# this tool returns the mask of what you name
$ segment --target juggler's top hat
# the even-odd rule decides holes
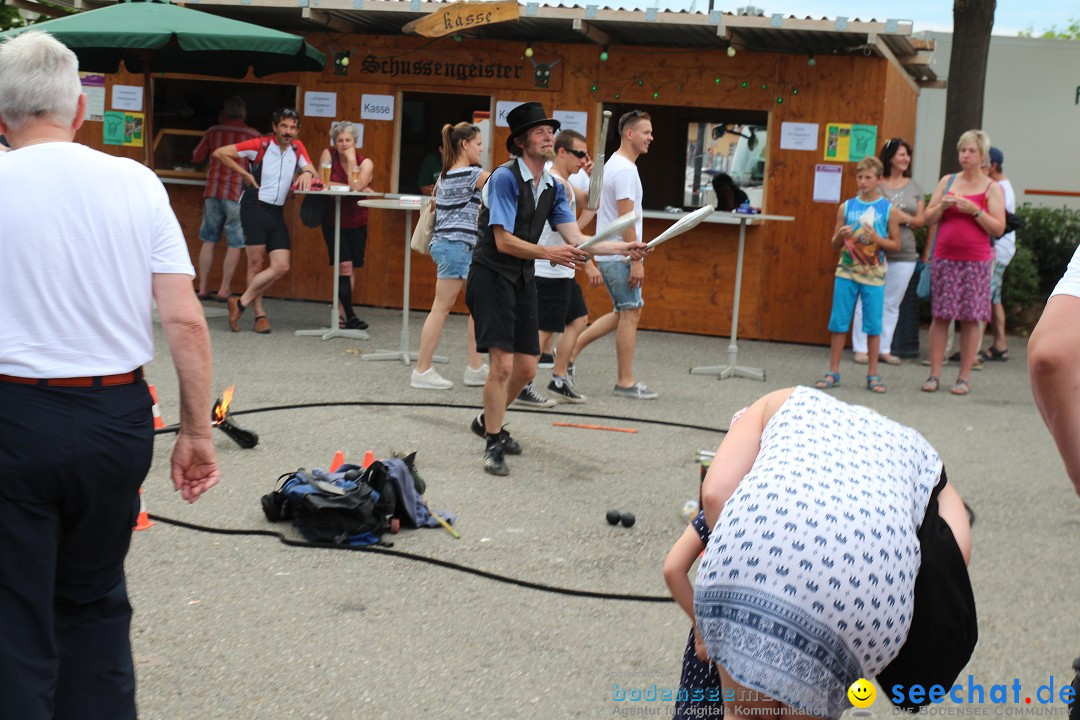
[[[507,150],[513,153],[514,143],[515,138],[532,128],[541,125],[551,126],[556,131],[560,128],[561,124],[558,120],[546,117],[542,104],[538,102],[527,102],[513,108],[507,115],[507,121],[510,128],[510,133],[506,143]]]

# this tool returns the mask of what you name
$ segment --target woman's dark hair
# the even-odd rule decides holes
[[[892,138],[883,145],[879,155],[883,168],[883,177],[887,177],[891,175],[891,163],[892,159],[901,147],[905,148],[909,156],[913,161],[913,151],[911,145],[901,138]],[[912,176],[910,163],[909,167],[903,172],[903,176],[909,178]]]
[[[461,143],[471,141],[481,131],[477,126],[467,122],[461,122],[455,125],[445,124],[442,129],[441,135],[442,159],[442,168],[441,175],[443,178],[455,162],[461,150]]]

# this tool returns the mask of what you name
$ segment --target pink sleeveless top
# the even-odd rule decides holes
[[[988,233],[978,225],[977,220],[970,215],[951,207],[944,211],[933,254],[935,258],[958,261],[990,262],[994,256]],[[987,208],[986,198],[989,187],[981,193],[961,196],[974,203],[985,212]]]

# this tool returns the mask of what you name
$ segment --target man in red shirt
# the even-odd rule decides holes
[[[240,200],[241,217],[248,256],[250,282],[241,297],[229,297],[229,327],[234,332],[239,332],[239,321],[245,309],[252,303],[256,304],[255,332],[265,334],[272,330],[261,305],[262,295],[273,283],[289,272],[291,254],[288,230],[283,213],[283,207],[295,176],[298,190],[309,190],[315,170],[302,143],[297,138],[301,119],[295,109],[285,108],[275,112],[272,119],[273,135],[224,146],[214,151],[213,156],[227,168],[240,174],[245,184]],[[246,161],[243,167],[238,161],[242,158]]]
[[[243,176],[228,169],[218,159],[211,159],[207,169],[203,220],[199,234],[202,244],[199,256],[199,289],[197,294],[201,300],[210,299],[209,282],[215,247],[224,231],[228,245],[224,261],[221,285],[214,299],[224,303],[230,295],[231,281],[240,258],[240,250],[245,244],[240,216],[239,199],[242,189]],[[219,123],[209,128],[193,152],[193,162],[200,163],[205,162],[213,151],[223,146],[236,144],[260,136],[257,130],[245,124],[246,104],[240,96],[233,96],[226,100],[219,118]]]

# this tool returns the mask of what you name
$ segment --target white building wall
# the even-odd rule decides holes
[[[1005,156],[1004,170],[1017,192],[1017,203],[1057,207],[1064,205],[1080,209],[1080,197],[1070,198],[1028,194],[1028,189],[1080,192],[1080,41],[995,36],[991,39],[982,127]],[[919,97],[916,126],[914,176],[928,193],[937,183],[943,137],[946,89],[923,89]],[[948,73],[951,48],[951,33],[921,33],[926,37],[937,40],[933,68],[938,76],[952,83],[964,82],[962,78],[951,78]],[[956,137],[948,141],[955,146]]]

